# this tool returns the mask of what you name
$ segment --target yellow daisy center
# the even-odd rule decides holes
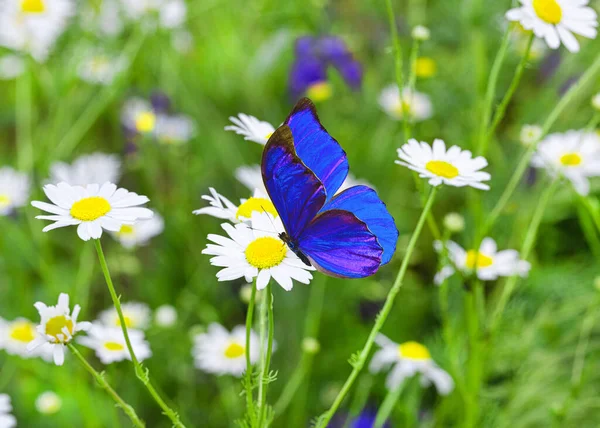
[[[5,206],[6,206],[10,205],[11,200],[8,196],[4,195],[0,195],[0,207]]]
[[[402,358],[416,360],[426,360],[432,358],[427,348],[423,345],[417,342],[413,341],[409,341],[403,343],[399,345],[398,350]]]
[[[306,92],[306,95],[315,102],[323,101],[328,99],[332,96],[333,90],[331,85],[327,82],[318,82],[310,86],[309,86]]]
[[[565,166],[577,166],[581,164],[582,160],[581,156],[577,153],[568,153],[563,155],[560,159],[560,163]]]
[[[236,218],[239,219],[242,217],[247,218],[251,218],[252,212],[266,212],[271,214],[277,218],[278,214],[274,206],[271,201],[265,198],[261,198],[251,197],[239,206],[236,214]]]
[[[130,235],[134,234],[134,227],[131,225],[122,225],[118,233],[120,235]]]
[[[126,327],[130,328],[134,327],[134,323],[131,317],[124,315],[124,319]],[[117,315],[115,322],[116,326],[120,327],[121,326],[121,322],[118,316]]]
[[[95,56],[91,61],[91,67],[93,71],[97,73],[103,71],[104,71],[109,64],[108,58],[104,56]]]
[[[260,237],[249,244],[245,251],[245,257],[249,264],[260,269],[267,269],[279,265],[284,259],[287,253],[287,248],[284,242],[278,239],[271,237]]]
[[[534,10],[538,17],[547,23],[552,24],[557,24],[561,22],[562,16],[562,11],[561,7],[556,0],[533,0],[532,6]]]
[[[401,119],[405,114],[410,117],[412,108],[410,103],[409,100],[403,99],[399,101],[394,110]]]
[[[21,11],[25,13],[29,13],[34,14],[43,13],[46,9],[44,2],[41,0],[22,0],[21,5]]]
[[[264,138],[267,140],[271,139],[270,138],[273,134],[273,132],[271,132],[267,134]]]
[[[467,251],[466,263],[466,267],[470,269],[474,269],[476,264],[478,268],[483,268],[491,266],[494,263],[492,258],[474,250]]]
[[[82,199],[79,201],[74,203],[71,208],[70,213],[73,218],[83,221],[93,221],[105,215],[111,210],[111,206],[105,198],[96,196]]]
[[[35,339],[35,329],[33,324],[29,322],[25,321],[17,321],[11,325],[10,330],[10,337],[15,340],[24,343],[28,343]]]
[[[125,347],[121,344],[116,342],[106,342],[102,345],[108,350],[111,351],[122,351],[124,348]]]
[[[57,341],[61,341],[58,337],[59,334],[65,336],[62,330],[66,327],[70,334],[73,335],[73,322],[64,315],[60,315],[52,318],[46,323],[45,330],[46,334],[54,337]],[[63,341],[67,340],[63,337]]]
[[[427,162],[426,166],[425,166],[427,170],[436,175],[449,179],[454,178],[459,175],[458,169],[453,165],[445,161],[434,160]]]
[[[437,68],[436,64],[434,60],[428,57],[421,57],[416,60],[415,71],[417,77],[426,78],[432,77],[436,72]]]
[[[154,113],[150,112],[142,112],[136,117],[135,122],[136,129],[140,132],[145,133],[151,132],[154,129],[156,121],[156,117]]]
[[[233,342],[228,345],[224,352],[225,357],[231,359],[239,358],[245,354],[245,347],[237,343]]]

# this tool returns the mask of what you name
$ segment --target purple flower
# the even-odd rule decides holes
[[[291,96],[296,99],[306,94],[315,101],[327,99],[331,94],[331,88],[327,80],[327,70],[331,65],[338,71],[348,86],[355,90],[360,89],[363,71],[361,64],[355,59],[343,40],[334,36],[323,36],[319,37],[305,36],[297,39],[295,46],[295,54],[296,58],[291,68],[289,86]]]
[[[350,427],[353,428],[373,428],[375,423],[376,415],[375,413],[369,410],[363,410],[361,414],[356,418],[352,421]],[[385,428],[392,428],[387,420],[383,426]]]

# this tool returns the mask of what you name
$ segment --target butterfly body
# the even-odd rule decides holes
[[[279,238],[297,255],[302,262],[308,266],[312,266],[311,262],[305,254],[299,249],[298,244],[289,237],[286,232],[279,233]]]

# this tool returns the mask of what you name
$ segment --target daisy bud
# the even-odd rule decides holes
[[[320,345],[319,341],[315,338],[311,337],[305,337],[302,342],[302,348],[303,352],[314,355],[318,353],[320,349]]]
[[[245,284],[240,288],[239,295],[242,302],[248,304],[250,301],[253,285],[254,284]]]
[[[465,221],[463,216],[457,213],[453,212],[449,213],[445,216],[443,221],[444,227],[453,233],[458,233],[464,230],[465,225]]]
[[[162,305],[156,309],[155,314],[155,321],[158,326],[163,327],[172,327],[177,321],[177,311],[173,306],[169,305]]]
[[[39,395],[35,401],[35,407],[41,414],[50,415],[57,413],[61,409],[62,405],[62,399],[57,394],[52,391],[45,391]]]
[[[592,99],[591,103],[594,109],[600,111],[600,92],[598,93],[592,97]]]
[[[542,128],[537,125],[524,125],[521,130],[520,135],[520,141],[523,145],[528,146],[537,142],[542,136]]]
[[[430,36],[430,31],[427,27],[420,25],[416,25],[413,29],[411,33],[412,38],[416,40],[423,41],[429,40]]]

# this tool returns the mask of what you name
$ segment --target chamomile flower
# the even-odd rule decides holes
[[[307,285],[313,277],[308,270],[315,270],[312,266],[305,265],[288,247],[279,237],[279,233],[284,231],[283,225],[280,218],[267,213],[253,212],[251,218],[251,225],[241,223],[234,226],[227,223],[221,225],[229,237],[212,234],[208,235],[208,240],[215,244],[209,244],[201,253],[213,256],[210,264],[223,268],[217,274],[217,280],[222,281],[229,281],[244,277],[249,284],[256,277],[256,285],[259,290],[265,288],[272,278],[283,288],[288,291],[293,288],[292,279]]]
[[[38,396],[35,401],[35,406],[38,411],[42,414],[47,415],[51,415],[56,413],[61,410],[62,404],[62,400],[59,395],[52,391],[45,391]]]
[[[536,36],[544,39],[550,48],[557,49],[561,43],[571,52],[578,52],[580,48],[579,44],[573,33],[592,39],[597,36],[597,14],[592,8],[588,7],[589,0],[520,0],[521,6],[510,10],[506,14],[506,18],[510,21],[518,21],[527,30],[533,30]]]
[[[489,190],[489,186],[481,182],[491,180],[490,174],[479,170],[487,166],[487,160],[480,156],[473,158],[470,151],[461,149],[457,146],[452,146],[447,151],[444,141],[440,139],[435,139],[432,145],[412,139],[407,143],[397,150],[400,159],[395,162],[419,173],[419,177],[428,179],[431,186],[437,186],[444,184],[459,187],[470,186],[478,189]]]
[[[119,231],[110,231],[111,235],[124,247],[129,249],[145,245],[150,241],[150,239],[162,233],[164,229],[164,219],[159,215],[155,213],[152,217],[146,220],[139,221],[134,224],[123,224]]]
[[[93,84],[110,85],[125,65],[123,58],[108,55],[103,50],[95,50],[86,54],[80,63],[78,69],[78,76],[84,81]]]
[[[0,216],[4,216],[13,212],[15,208],[25,206],[29,198],[30,190],[30,181],[27,175],[19,172],[9,167],[0,168]]]
[[[40,336],[36,338],[27,345],[28,351],[33,351],[38,347],[49,343],[52,348],[54,363],[60,367],[64,361],[64,349],[66,344],[70,342],[77,333],[81,331],[86,331],[91,327],[91,323],[87,322],[78,322],[77,320],[81,307],[75,304],[72,313],[69,306],[69,296],[64,293],[60,293],[57,306],[48,306],[41,302],[37,302],[34,304],[40,315],[41,319],[40,323],[37,327]]]
[[[239,135],[243,135],[245,140],[252,141],[262,145],[265,145],[268,140],[275,130],[275,127],[268,122],[260,120],[253,116],[247,115],[239,112],[238,117],[230,117],[229,119],[235,125],[229,125],[224,128],[227,131],[232,131]]]
[[[43,187],[45,194],[54,204],[37,201],[30,203],[35,207],[52,214],[37,216],[38,219],[55,221],[42,230],[46,232],[57,228],[77,225],[77,234],[82,240],[99,239],[102,235],[103,228],[109,231],[119,231],[123,225],[134,225],[136,221],[151,218],[153,214],[151,210],[138,206],[150,201],[147,197],[119,188],[114,184],[107,182],[101,186],[97,184],[90,184],[85,187],[75,186],[63,182],[56,185],[49,184]]]
[[[421,25],[417,25],[412,29],[411,33],[411,37],[416,40],[422,41],[426,41],[430,39],[430,32],[429,28],[426,27]]]
[[[79,14],[81,23],[81,27],[84,31],[88,31],[97,36],[107,36],[112,37],[117,36],[122,32],[124,27],[119,0],[103,0],[100,5],[86,3],[81,5],[81,9]]]
[[[46,343],[40,346],[33,352],[27,351],[27,345],[34,340],[42,337],[36,328],[36,324],[25,318],[18,318],[12,321],[7,321],[0,319],[0,349],[4,349],[8,354],[17,355],[23,358],[41,357],[47,361],[52,361],[52,349],[50,345]]]
[[[520,137],[520,141],[523,145],[528,146],[537,143],[542,136],[542,132],[543,132],[542,128],[538,125],[527,125],[527,124],[522,127],[519,137]]]
[[[151,318],[151,310],[145,303],[137,302],[128,302],[121,304],[121,307],[127,328],[142,330],[146,329],[149,326]],[[99,313],[99,321],[104,325],[108,327],[120,327],[121,323],[117,311],[113,306]]]
[[[80,156],[71,165],[63,162],[56,162],[50,166],[50,175],[49,184],[56,184],[63,182],[73,186],[85,186],[89,184],[101,184],[106,182],[117,183],[121,174],[121,162],[118,156],[111,154],[106,154],[97,152],[87,155]]]
[[[268,197],[258,190],[254,190],[254,195],[248,199],[241,199],[239,207],[235,205],[225,197],[221,195],[213,188],[209,188],[211,195],[203,195],[202,199],[207,200],[210,206],[193,211],[193,214],[199,215],[204,214],[212,216],[217,218],[230,220],[234,223],[237,223],[249,220],[253,212],[268,212],[274,216],[278,216],[276,209]]]
[[[187,12],[187,8],[184,0],[121,0],[126,14],[132,19],[137,21],[141,21],[150,28],[157,24],[161,27],[167,29],[172,29],[181,26],[185,21]],[[154,21],[155,16],[158,16],[158,22]]]
[[[121,117],[121,121],[126,128],[137,133],[147,135],[153,134],[156,127],[157,115],[151,103],[139,97],[133,97],[126,101],[123,107]]]
[[[246,361],[245,357],[246,347],[246,331],[245,326],[237,326],[230,332],[218,323],[213,323],[208,326],[207,332],[196,336],[193,338],[194,346],[192,352],[194,359],[194,363],[197,368],[206,372],[218,375],[223,375],[227,374],[239,377],[246,369]],[[251,330],[250,341],[250,358],[251,364],[255,364],[258,360],[260,355],[259,340],[255,332]]]
[[[6,394],[0,394],[0,428],[12,428],[17,426],[17,422],[15,417],[10,413],[12,411],[11,398]]]
[[[370,364],[370,371],[375,374],[390,367],[392,368],[386,380],[386,385],[389,390],[395,390],[401,386],[406,379],[413,376],[419,372],[421,375],[420,380],[422,387],[427,387],[433,383],[440,395],[447,395],[454,389],[454,383],[450,375],[438,366],[433,360],[428,349],[423,345],[417,342],[411,341],[400,344],[395,343],[382,334],[378,334],[374,341],[382,348],[375,352]]]
[[[404,120],[405,113],[410,120],[418,122],[428,119],[433,115],[433,109],[432,104],[428,96],[422,93],[406,88],[403,89],[401,96],[397,85],[391,84],[382,90],[378,100],[381,107],[391,118],[398,120]]]
[[[545,168],[554,177],[558,172],[570,181],[577,192],[582,195],[588,195],[590,186],[588,177],[600,176],[600,136],[595,133],[586,133],[582,131],[571,130],[565,133],[558,133],[549,135],[537,145],[536,153],[532,156],[531,165],[537,168]]]
[[[25,63],[22,57],[18,55],[12,55],[8,54],[10,55],[5,55],[0,58],[0,79],[5,80],[11,80],[16,78],[24,72],[25,68]]]
[[[155,133],[158,142],[163,144],[174,145],[185,143],[194,137],[195,133],[195,124],[189,117],[182,115],[160,115],[157,117]]]
[[[28,53],[39,62],[45,61],[51,49],[68,24],[68,19],[75,13],[75,3],[70,0],[5,0],[0,3],[0,45],[14,50]]]
[[[167,304],[165,304],[158,307],[155,311],[154,316],[155,324],[159,326],[164,328],[171,327],[176,324],[178,316],[176,308]]]
[[[131,361],[131,356],[128,349],[122,329],[119,327],[109,327],[98,324],[93,324],[87,333],[87,336],[81,337],[77,340],[80,344],[94,350],[97,356],[103,364],[109,364],[127,359]],[[142,331],[133,329],[129,329],[128,334],[133,351],[137,359],[141,361],[149,358],[152,354],[149,344],[145,339]]]
[[[471,250],[466,251],[456,243],[452,241],[448,241],[446,246],[448,253],[448,257],[453,266],[444,266],[441,271],[437,273],[434,279],[434,283],[438,285],[450,276],[454,274],[455,268],[466,274],[476,271],[478,278],[484,281],[488,281],[495,280],[499,277],[509,277],[514,275],[518,275],[525,278],[528,275],[531,265],[526,261],[520,259],[519,254],[516,250],[509,249],[509,250],[498,251],[496,242],[491,238],[488,237],[482,240],[479,251]],[[443,245],[441,241],[435,241],[434,246],[435,250],[440,254],[443,250]]]

